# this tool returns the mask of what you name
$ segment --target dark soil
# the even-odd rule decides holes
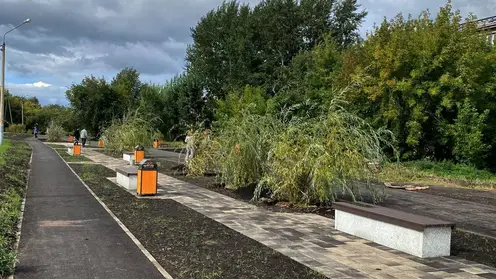
[[[139,240],[144,246],[174,278],[235,278],[239,279],[266,278],[326,278],[307,267],[207,217],[173,200],[149,199],[139,199],[133,196],[123,189],[106,179],[106,177],[114,176],[115,172],[101,165],[84,165],[72,164],[71,166],[81,177],[95,193]]]
[[[254,187],[246,187],[241,189],[235,190],[228,189],[221,185],[215,176],[205,176],[201,177],[193,176],[187,176],[184,167],[175,163],[167,161],[159,161],[159,172],[193,184],[239,200],[252,203],[271,211],[288,212],[311,213],[318,214],[325,217],[334,218],[334,210],[329,206],[297,206],[286,203],[266,203],[260,202],[256,203],[250,201],[253,195]],[[455,230],[452,235],[452,255],[457,256],[480,263],[496,267],[496,239],[460,230]],[[423,193],[457,199],[463,199],[489,205],[496,205],[496,195],[490,192],[459,188],[438,187],[431,187],[427,190],[421,191]],[[405,191],[403,190],[394,190],[397,191]],[[390,205],[386,203],[385,206]]]
[[[496,267],[496,239],[464,231],[458,230],[454,230],[452,234],[451,243],[451,255],[455,256],[479,263],[494,267]]]
[[[481,204],[490,205],[496,205],[496,190],[481,190],[462,188],[452,187],[434,186],[430,186],[428,190],[423,190],[422,193],[456,199],[473,202]]]

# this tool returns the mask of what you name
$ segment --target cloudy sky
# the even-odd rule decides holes
[[[110,79],[123,67],[130,66],[135,67],[141,74],[143,81],[161,83],[183,70],[186,46],[190,43],[190,27],[194,26],[203,14],[218,6],[223,0],[31,0],[0,0],[0,36],[29,17],[33,21],[7,35],[6,83],[9,90],[15,95],[37,96],[42,104],[58,103],[66,106],[65,89],[74,82],[79,82],[87,75],[103,76]],[[361,30],[362,35],[385,16],[389,18],[399,13],[418,15],[423,10],[427,8],[436,13],[446,0],[358,0],[369,14]],[[465,15],[472,12],[481,17],[491,16],[491,10],[496,16],[496,0],[453,0],[453,6]],[[255,4],[257,0],[243,1]]]

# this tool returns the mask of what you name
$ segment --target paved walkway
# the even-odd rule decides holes
[[[29,181],[19,249],[19,262],[16,272],[15,279],[22,279],[31,278],[42,279],[68,278],[75,279],[81,278],[122,279],[150,278],[155,279],[164,278],[153,265],[78,179],[54,151],[39,141],[32,139],[28,141],[34,151]]]
[[[159,173],[159,195],[151,198],[173,199],[233,229],[270,247],[295,260],[323,273],[330,278],[458,278],[496,278],[496,269],[455,257],[447,257],[432,259],[420,259],[335,230],[333,220],[313,214],[303,214],[270,212],[257,207]],[[113,158],[91,150],[84,150],[85,156],[112,169],[126,165],[125,161]]]

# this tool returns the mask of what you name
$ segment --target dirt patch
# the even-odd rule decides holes
[[[115,176],[115,172],[101,165],[82,165],[70,164],[73,168],[95,193],[139,240],[144,246],[174,278],[247,278],[326,278],[307,267],[199,213],[173,200],[147,199],[138,199],[105,178]]]
[[[452,256],[456,256],[470,260],[479,263],[494,267],[496,267],[496,239],[468,232],[456,230],[452,233],[451,254]]]
[[[300,206],[282,202],[277,203],[263,202],[250,202],[253,195],[254,187],[247,187],[236,190],[227,189],[219,183],[218,179],[214,176],[205,176],[201,177],[187,176],[183,165],[167,161],[158,160],[160,172],[173,177],[230,197],[257,205],[271,211],[286,212],[313,213],[329,218],[334,218],[334,211],[328,206]],[[480,263],[496,267],[496,241],[494,238],[482,236],[477,234],[456,230],[452,235],[452,255],[457,256]],[[494,192],[480,191],[471,189],[455,188],[436,186],[432,186],[428,189],[420,191],[433,197],[432,203],[436,202],[435,196],[440,196],[455,199],[469,200],[483,204],[490,205],[496,204]],[[414,212],[408,208],[415,208],[414,199],[410,201],[412,204],[407,203],[404,198],[404,195],[410,195],[406,190],[388,190],[388,202],[380,205],[419,214],[423,214],[436,218],[436,213],[432,212]]]

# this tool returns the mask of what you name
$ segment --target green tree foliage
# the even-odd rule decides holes
[[[341,48],[356,41],[356,30],[367,13],[359,11],[356,1],[345,0],[340,2],[335,2],[331,0],[266,0],[261,2],[252,9],[246,5],[240,5],[236,1],[226,2],[217,9],[210,12],[202,18],[196,27],[192,30],[193,44],[189,47],[186,59],[188,63],[187,72],[196,76],[205,88],[213,110],[216,100],[223,99],[230,92],[248,85],[261,86],[271,95],[275,94],[284,86],[279,77],[291,63],[294,57],[302,51],[308,51],[324,40],[325,36],[330,33]]]
[[[494,132],[485,127],[494,127],[495,119],[491,112],[483,112],[487,109],[493,110],[495,104],[494,91],[496,72],[496,58],[494,50],[489,46],[484,36],[478,33],[474,24],[470,22],[460,30],[461,18],[459,12],[453,12],[449,2],[432,20],[426,11],[420,18],[404,18],[400,15],[390,21],[385,21],[370,35],[361,48],[353,50],[343,56],[342,69],[348,76],[348,82],[357,82],[356,90],[348,95],[355,109],[377,127],[384,125],[391,129],[398,138],[398,147],[404,159],[432,158],[441,159],[450,159],[455,155],[463,161],[481,161],[479,157],[488,146],[493,146]],[[460,144],[468,144],[460,134],[451,129],[452,125],[459,127],[468,122],[481,123],[466,132],[476,136],[477,147],[473,154],[460,150]],[[471,104],[470,109],[462,105],[467,98]],[[341,75],[341,82],[346,81],[346,75]],[[472,116],[467,117],[467,108]]]
[[[104,78],[97,78],[93,76],[89,76],[84,78],[80,84],[74,84],[66,91],[66,95],[75,113],[78,128],[86,128],[88,132],[95,135],[99,133],[102,127],[107,126],[112,119],[122,117],[124,111],[122,111],[122,99],[117,92],[116,93]]]
[[[177,137],[185,134],[188,127],[197,123],[205,123],[205,119],[212,119],[206,115],[205,106],[205,101],[203,97],[203,88],[192,75],[179,75],[172,79],[163,86],[151,85],[144,86],[141,95],[141,100],[140,105],[146,113],[158,117],[162,120],[158,125],[159,131],[169,140],[173,140]]]
[[[139,100],[140,96],[140,92],[142,85],[140,79],[140,75],[136,69],[126,67],[118,73],[113,79],[110,84],[111,88],[116,92],[121,100],[121,106],[120,110],[125,111],[130,108],[135,108]]]

